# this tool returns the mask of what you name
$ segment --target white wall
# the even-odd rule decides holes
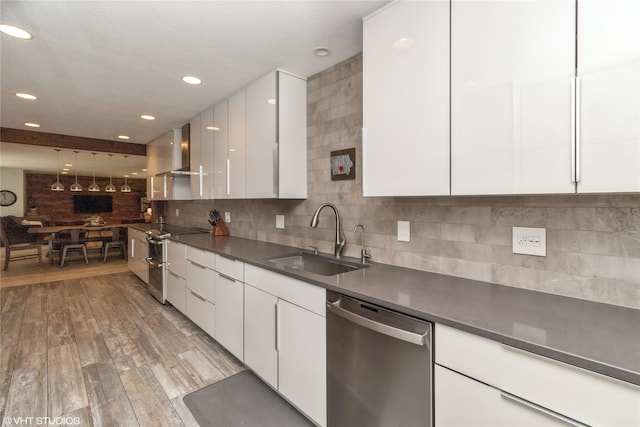
[[[0,190],[9,190],[13,192],[17,195],[17,199],[16,203],[10,206],[4,206],[0,207],[0,216],[4,216],[11,215],[20,217],[24,216],[26,202],[25,197],[25,185],[24,172],[22,169],[6,168],[0,168]]]

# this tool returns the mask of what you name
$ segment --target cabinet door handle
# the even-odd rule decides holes
[[[182,278],[179,275],[170,270],[166,270],[168,271],[168,273],[177,278]]]
[[[188,261],[193,265],[202,269],[206,269],[207,267],[198,263],[194,262],[190,260]]]
[[[199,195],[202,199],[203,195],[203,167],[201,164],[199,167]]]
[[[575,77],[576,85],[576,122],[575,127],[576,131],[576,138],[575,145],[576,149],[575,156],[575,163],[576,183],[579,183],[581,180],[581,117],[581,81],[579,77]]]
[[[280,351],[280,312],[279,300],[278,300],[275,305],[275,349],[276,351]]]
[[[274,196],[278,194],[279,182],[278,151],[278,144],[276,143],[273,149],[273,192]]]
[[[218,274],[219,276],[233,282],[237,281],[235,279],[229,276],[218,272]]]
[[[534,411],[542,413],[557,420],[565,423],[572,426],[579,427],[589,427],[587,425],[558,413],[518,397],[510,393],[501,390],[500,395],[501,397],[510,401],[528,408]]]
[[[134,258],[135,256],[135,240],[133,237],[131,240],[131,246],[130,244],[131,250],[131,258]]]
[[[227,158],[226,163],[226,195],[229,196],[230,194],[230,159]]]
[[[203,302],[206,302],[206,299],[198,294],[194,292],[191,290],[190,289],[190,293],[194,296],[199,299]]]
[[[571,125],[570,131],[570,174],[571,182],[575,184],[577,182],[576,177],[576,133],[577,129],[576,116],[577,105],[576,92],[576,84],[577,77],[574,77],[571,81],[571,109],[570,113],[571,117],[570,121]]]

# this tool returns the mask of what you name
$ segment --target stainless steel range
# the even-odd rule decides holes
[[[149,250],[148,254],[147,262],[149,266],[149,276],[148,289],[151,295],[164,305],[167,288],[167,259],[168,255],[166,242],[169,237],[179,235],[206,233],[207,231],[203,230],[160,224],[159,229],[151,229],[146,232]]]

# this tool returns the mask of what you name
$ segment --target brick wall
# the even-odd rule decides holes
[[[38,215],[48,215],[54,220],[82,219],[95,214],[73,214],[73,195],[111,195],[113,199],[113,212],[96,214],[102,217],[107,223],[126,218],[140,218],[140,199],[146,191],[146,179],[128,179],[128,183],[132,189],[132,193],[123,193],[119,191],[114,193],[107,193],[103,191],[110,178],[96,177],[96,183],[101,187],[102,191],[98,193],[91,193],[86,190],[93,181],[93,177],[78,177],[78,181],[84,188],[84,192],[70,192],[69,188],[75,182],[75,176],[60,176],[60,182],[66,187],[64,192],[54,192],[50,190],[51,185],[57,180],[55,175],[25,173],[26,181],[25,192],[27,200],[31,199],[35,200]],[[114,185],[119,189],[124,183],[124,178],[113,180]]]

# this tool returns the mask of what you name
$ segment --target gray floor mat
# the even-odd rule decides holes
[[[203,427],[255,427],[259,426],[270,427],[305,427],[314,425],[287,402],[250,371],[246,370],[187,395],[183,398],[184,402],[199,423]]]

